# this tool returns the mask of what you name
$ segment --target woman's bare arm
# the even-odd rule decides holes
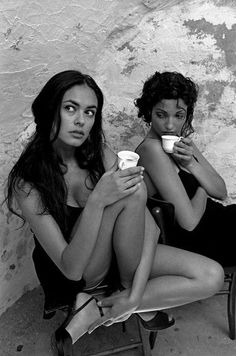
[[[188,168],[189,172],[193,174],[200,184],[206,191],[208,195],[212,197],[217,199],[224,200],[227,196],[227,191],[225,183],[223,179],[200,152],[193,142],[194,155],[198,160],[194,159]]]
[[[27,195],[21,191],[17,195],[17,201],[24,217],[40,243],[46,252],[65,276],[70,279],[75,280],[80,280],[91,255],[96,242],[99,229],[103,213],[103,206],[96,203],[91,199],[89,200],[84,209],[80,218],[80,223],[75,234],[77,238],[73,238],[70,244],[67,243],[58,225],[55,220],[51,215],[47,214],[39,215],[39,206],[41,206],[40,197],[36,190],[31,190],[30,194]],[[91,225],[91,213],[93,217],[93,222]],[[87,236],[91,236],[88,240]]]
[[[185,229],[190,231],[194,229],[200,220],[205,210],[207,197],[205,190],[201,187],[198,188],[193,198],[190,200],[180,179],[174,164],[168,155],[162,150],[161,144],[158,140],[148,139],[139,148],[140,160],[140,164],[145,167],[145,171],[152,183],[163,199],[174,204],[176,217],[179,224]]]

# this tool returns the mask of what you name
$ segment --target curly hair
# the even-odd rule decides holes
[[[75,85],[86,85],[94,91],[98,102],[98,107],[96,112],[94,124],[86,141],[79,147],[75,148],[75,157],[80,167],[88,170],[88,174],[85,185],[89,177],[93,187],[105,171],[103,163],[102,144],[105,140],[102,128],[102,111],[104,98],[101,90],[96,83],[90,76],[75,70],[67,70],[54,75],[45,85],[32,103],[32,110],[36,126],[36,131],[29,141],[21,155],[9,174],[7,185],[7,194],[6,199],[9,210],[24,219],[13,208],[14,192],[19,189],[22,189],[22,183],[28,183],[31,188],[35,188],[40,194],[42,202],[42,210],[40,214],[48,213],[53,216],[63,231],[66,231],[66,223],[67,209],[66,205],[67,195],[67,189],[64,178],[67,168],[61,157],[56,153],[53,147],[53,143],[57,138],[60,128],[61,123],[60,110],[62,100],[65,92]]]
[[[194,107],[197,100],[198,94],[198,87],[189,77],[184,77],[181,73],[175,72],[155,72],[155,74],[148,78],[144,83],[141,96],[134,101],[135,105],[138,109],[138,117],[142,117],[145,122],[150,124],[151,120],[151,114],[153,106],[159,102],[164,99],[182,99],[187,106],[187,117],[182,129],[181,135],[186,136],[194,132],[192,125]]]

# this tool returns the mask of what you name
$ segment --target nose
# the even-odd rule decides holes
[[[76,113],[76,116],[74,122],[75,125],[83,126],[85,122],[83,113],[79,111]]]
[[[174,118],[172,117],[168,117],[168,119],[166,121],[166,128],[168,131],[172,131],[174,127]]]

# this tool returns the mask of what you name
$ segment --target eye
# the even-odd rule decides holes
[[[95,111],[91,110],[86,110],[85,113],[87,116],[93,118],[95,115]]]
[[[180,120],[185,120],[186,116],[185,114],[177,114],[176,117]]]
[[[156,115],[158,118],[163,119],[165,118],[165,114],[161,112],[157,112]]]
[[[68,105],[64,106],[65,110],[72,113],[73,112],[75,111],[75,107],[71,105]]]

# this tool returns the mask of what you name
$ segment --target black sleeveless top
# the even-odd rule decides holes
[[[188,231],[184,229],[176,222],[173,234],[171,238],[171,245],[207,256],[221,263],[224,267],[227,266],[235,265],[236,259],[234,246],[235,232],[235,226],[234,222],[236,215],[236,205],[233,204],[226,206],[208,197],[205,211],[200,221],[193,231]],[[195,194],[199,184],[194,176],[179,167],[179,176],[186,190],[189,199],[192,199]],[[164,199],[158,193],[153,196],[159,199]]]
[[[34,235],[35,246],[32,257],[35,267],[36,272],[45,295],[45,310],[50,311],[58,309],[62,309],[68,306],[72,306],[76,296],[83,288],[85,286],[85,282],[82,278],[80,281],[73,281],[66,278],[55,264],[47,254],[40,244]],[[74,207],[68,206],[67,232],[64,237],[68,243],[71,235],[70,234],[75,223],[84,208]]]

